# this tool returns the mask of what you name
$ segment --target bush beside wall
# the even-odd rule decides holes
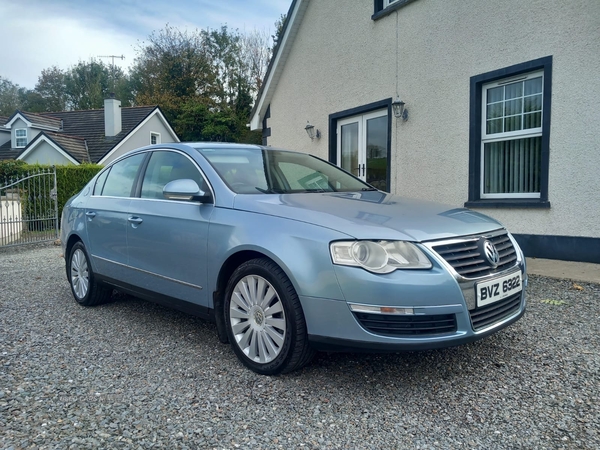
[[[104,166],[89,164],[83,164],[78,166],[72,165],[60,166],[56,166],[57,190],[58,212],[60,216],[63,207],[69,198],[79,192]],[[31,165],[19,160],[2,160],[0,163],[0,186],[5,185],[38,171],[51,169],[52,166],[40,165]]]

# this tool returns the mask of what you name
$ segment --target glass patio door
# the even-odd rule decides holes
[[[387,180],[388,166],[388,119],[386,109],[375,112],[339,120],[337,124],[337,146],[338,152],[337,159],[339,166],[378,189],[390,192]]]

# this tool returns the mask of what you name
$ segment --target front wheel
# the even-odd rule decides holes
[[[71,249],[67,263],[67,269],[68,277],[72,292],[75,299],[78,303],[84,306],[94,306],[104,303],[109,300],[112,290],[96,281],[89,260],[85,247],[82,242],[76,242]]]
[[[272,375],[289,372],[300,368],[309,362],[315,352],[309,347],[305,320],[298,297],[292,284],[280,267],[265,257],[248,261],[239,266],[234,272],[227,285],[224,309],[228,336],[234,351],[240,360],[248,367],[259,374]]]

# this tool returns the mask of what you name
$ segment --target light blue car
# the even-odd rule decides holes
[[[526,267],[524,255],[510,233],[494,219],[470,210],[399,197],[377,190],[334,165],[310,155],[250,145],[193,143],[155,145],[130,152],[103,169],[79,194],[70,199],[63,210],[61,236],[68,278],[75,298],[83,306],[93,306],[109,300],[113,288],[216,321],[220,341],[229,342],[239,359],[254,372],[271,375],[293,371],[308,363],[316,350],[379,351],[419,350],[452,346],[483,338],[518,320],[525,312]]]

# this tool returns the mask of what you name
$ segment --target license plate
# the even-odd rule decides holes
[[[522,275],[520,271],[515,273],[499,278],[485,282],[476,284],[477,307],[481,307],[498,301],[517,293],[522,290]]]

